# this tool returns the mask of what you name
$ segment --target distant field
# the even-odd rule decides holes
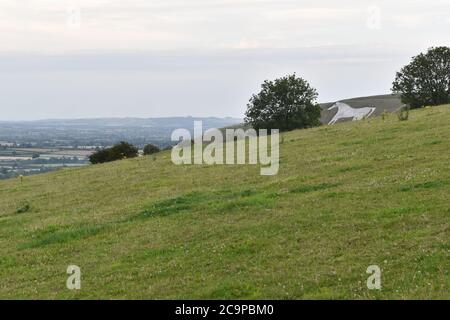
[[[96,150],[74,150],[70,149],[52,148],[14,148],[15,151],[23,153],[29,153],[50,154],[56,155],[71,156],[81,156],[85,157],[90,155]]]
[[[88,164],[88,156],[94,151],[90,150],[62,149],[63,148],[30,148],[2,147],[0,150],[0,179],[7,179],[22,175],[27,175],[43,173],[62,167],[73,166],[84,166]]]
[[[9,160],[7,161],[14,160],[29,160],[33,159],[31,157],[21,156],[17,157],[19,156],[0,156],[0,161],[4,160],[2,161]]]
[[[260,176],[258,166],[241,165],[225,166],[174,166],[170,159],[170,152],[162,152],[157,155],[27,177],[0,181],[0,299],[19,298],[74,299],[101,298],[163,299],[167,298],[212,299],[236,298],[241,299],[316,299],[321,298],[344,299],[450,299],[450,155],[450,105],[411,111],[410,120],[401,122],[392,113],[384,121],[380,117],[285,133],[282,138],[280,173],[275,176]],[[79,265],[82,273],[82,289],[76,292],[65,289],[67,267],[71,264]],[[382,269],[382,291],[368,290],[366,268],[376,264]]]

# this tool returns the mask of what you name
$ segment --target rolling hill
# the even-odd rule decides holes
[[[387,95],[382,95],[362,97],[340,100],[340,101],[354,108],[373,107],[376,109],[371,116],[378,116],[385,112],[392,113],[396,111],[403,105],[399,94],[385,94]],[[322,110],[321,119],[321,123],[328,124],[336,112],[335,110],[327,110],[336,102],[332,102],[328,103],[324,103],[320,104]],[[346,119],[344,119],[339,121],[341,122]]]
[[[205,129],[222,127],[241,123],[243,119],[229,118],[203,117],[166,117],[164,118],[103,118],[81,119],[62,119],[27,121],[0,121],[0,141],[13,142],[17,144],[29,144],[40,147],[87,146],[109,146],[124,140],[142,147],[148,143],[156,144],[163,148],[172,145],[171,134],[175,129],[186,128],[193,130],[193,121],[202,121]]]
[[[298,130],[284,134],[280,148],[281,161],[279,175],[261,177],[258,165],[174,166],[170,159],[170,152],[162,152],[157,155],[76,169],[67,169],[43,175],[0,181],[0,298],[41,298],[50,299],[125,298],[140,299],[185,298],[214,299],[231,298],[248,299],[265,298],[286,299],[349,298],[364,299],[449,298],[450,275],[450,206],[450,105],[411,111],[410,120],[400,122],[393,113],[384,120],[379,117],[304,130]],[[79,265],[82,275],[81,290],[71,291],[66,288],[67,265]],[[377,264],[382,270],[382,290],[368,290],[366,268]]]
[[[350,107],[358,109],[358,108],[371,107],[375,108],[374,112],[368,117],[380,116],[384,112],[389,113],[393,113],[400,109],[403,105],[399,94],[384,94],[386,95],[367,96],[341,100],[333,102],[321,103],[319,104],[322,110],[321,113],[320,122],[323,124],[328,124],[333,117],[337,111],[335,110],[327,110],[337,102],[342,102],[350,106]],[[243,128],[247,129],[251,126],[241,123],[231,125],[226,128]],[[352,119],[345,118],[338,121],[339,122],[344,122]]]

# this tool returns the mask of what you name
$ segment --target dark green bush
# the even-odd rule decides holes
[[[16,213],[19,214],[28,212],[31,208],[30,204],[29,203],[26,203],[22,204],[18,209],[17,207]]]
[[[108,162],[125,159],[126,158],[133,158],[138,156],[138,149],[133,145],[123,141],[110,148],[100,150],[91,155],[89,159],[92,164]]]
[[[158,153],[160,151],[159,147],[156,146],[152,144],[148,144],[144,147],[143,151],[144,155],[150,155],[156,153]]]

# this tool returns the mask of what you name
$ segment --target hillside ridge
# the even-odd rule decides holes
[[[175,166],[170,159],[170,150],[151,156],[74,169],[66,169],[51,173],[0,182],[0,298],[16,298],[77,299],[98,298],[170,299],[174,298],[207,299],[236,298],[240,299],[395,298],[448,298],[449,273],[449,210],[450,176],[448,151],[450,147],[450,105],[412,110],[408,121],[399,121],[394,114],[364,120],[283,133],[279,174],[272,177],[261,176],[257,165]],[[76,292],[65,289],[67,265],[78,265],[82,272],[82,289]],[[368,290],[365,283],[367,267],[376,264],[382,268],[383,290]]]

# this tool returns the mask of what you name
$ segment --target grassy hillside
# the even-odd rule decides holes
[[[0,298],[282,298],[449,298],[450,236],[450,105],[412,111],[409,121],[401,122],[392,114],[385,120],[378,118],[291,132],[284,135],[281,147],[281,166],[278,176],[260,176],[258,166],[173,166],[169,153],[78,169],[69,169],[53,173],[0,182]],[[367,266],[376,264],[382,268],[382,291],[371,291],[366,288]],[[82,272],[82,289],[76,292],[65,289],[68,264],[78,265]]]

